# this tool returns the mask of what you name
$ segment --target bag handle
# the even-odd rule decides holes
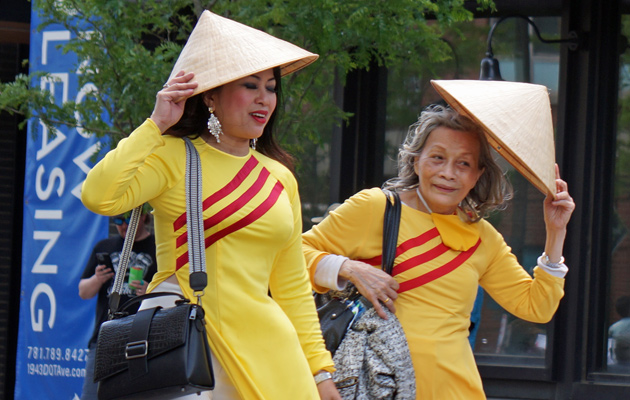
[[[205,241],[203,232],[202,185],[201,163],[198,152],[189,138],[184,136],[186,152],[186,171],[185,175],[186,197],[186,212],[188,235],[188,247],[190,276],[189,283],[199,301],[207,284],[207,279],[205,259]],[[142,209],[142,205],[133,209],[128,226],[121,253],[119,266],[114,279],[114,285],[109,298],[110,315],[119,312],[120,296],[129,261],[131,250],[133,246]]]
[[[191,141],[188,137],[184,137],[186,148],[187,159],[186,172],[186,199],[188,239],[189,269],[190,273],[189,284],[193,291],[198,292],[203,292],[207,284],[204,229],[202,193],[202,173],[200,157],[196,149]],[[203,293],[195,293],[199,300]]]
[[[401,210],[401,201],[398,193],[394,191],[383,190],[386,196],[386,204],[383,227],[382,262],[382,269],[391,276],[396,255],[397,242],[399,229]]]
[[[122,304],[119,308],[118,313],[123,316],[127,315],[126,310],[135,305],[147,299],[168,296],[174,296],[180,298],[174,302],[177,303],[182,302],[186,303],[190,301],[180,293],[172,292],[152,292],[141,296],[136,296],[131,298]]]

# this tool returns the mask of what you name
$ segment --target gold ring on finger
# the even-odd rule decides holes
[[[384,301],[384,303],[386,303],[390,301],[390,298],[386,298]]]

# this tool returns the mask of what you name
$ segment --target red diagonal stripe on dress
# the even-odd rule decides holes
[[[220,223],[243,207],[257,194],[261,191],[264,186],[266,181],[270,175],[270,173],[264,166],[258,177],[251,187],[246,190],[240,197],[221,210],[204,221],[204,231]],[[185,231],[176,239],[176,247],[180,247],[187,242],[187,231]]]
[[[433,239],[439,235],[437,228],[433,228],[414,238],[409,239],[397,247],[396,253],[396,257],[402,254],[411,248],[418,247]],[[368,259],[363,259],[357,260],[375,266],[380,266],[382,263],[382,255],[381,255]]]
[[[450,249],[442,243],[441,243],[435,247],[424,253],[410,258],[400,263],[394,267],[392,272],[392,276],[395,276],[410,269],[434,259],[445,253]]]
[[[219,201],[227,196],[240,186],[240,185],[249,175],[259,163],[257,159],[252,155],[230,182],[229,182],[222,188],[203,201],[203,210],[205,210],[213,204]],[[185,212],[173,222],[174,232],[186,225],[186,214]]]
[[[264,215],[277,201],[284,188],[279,180],[274,186],[266,199],[248,215],[231,225],[213,234],[205,239],[205,247],[207,248],[222,238],[254,222]],[[185,265],[188,261],[188,253],[186,252],[176,259],[176,269],[178,269]]]
[[[462,252],[449,262],[435,269],[420,276],[401,283],[398,292],[401,293],[418,287],[433,281],[453,271],[467,261],[474,253],[481,243],[481,240],[477,240],[479,241],[471,248],[464,252]]]

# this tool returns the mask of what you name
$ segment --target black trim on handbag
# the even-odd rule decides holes
[[[323,303],[317,310],[323,337],[327,348],[333,356],[351,325],[355,319],[355,315],[352,309],[358,301],[362,301],[362,297],[356,288],[352,287],[350,294],[344,297],[332,297],[328,301],[317,299],[327,295],[325,294],[315,294],[315,298],[316,302]],[[401,211],[401,203],[398,192],[383,190],[386,196],[386,206],[384,215],[383,234],[382,269],[391,276],[395,259]],[[363,300],[364,305],[370,302]]]
[[[110,319],[101,325],[97,342],[94,378],[98,383],[98,400],[170,399],[214,389],[214,381],[210,349],[207,336],[201,298],[208,279],[205,270],[205,246],[204,242],[201,189],[201,166],[198,153],[189,139],[184,137],[186,147],[186,197],[189,263],[190,267],[190,285],[197,299],[197,304],[193,304],[181,294],[167,292],[151,293],[135,297],[119,307],[120,295],[141,212],[141,206],[133,210],[121,254],[120,263],[114,279],[114,284],[110,298]],[[127,308],[143,300],[161,296],[176,296],[180,297],[171,308],[156,307],[142,310],[133,315],[128,315]]]

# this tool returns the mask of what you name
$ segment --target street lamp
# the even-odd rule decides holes
[[[569,32],[569,38],[549,40],[542,38],[538,28],[532,20],[525,16],[517,14],[502,17],[492,26],[488,35],[486,57],[482,59],[481,64],[479,80],[496,80],[500,81],[505,80],[501,77],[498,60],[494,58],[492,47],[492,39],[495,28],[504,20],[510,18],[520,18],[524,20],[533,27],[535,33],[539,40],[544,43],[569,43],[568,48],[572,51],[579,49],[579,39],[577,33],[574,31]]]

